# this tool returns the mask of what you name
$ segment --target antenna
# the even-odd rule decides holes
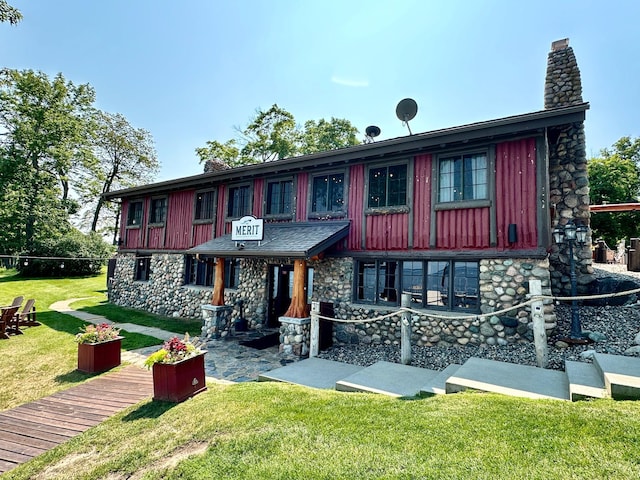
[[[374,138],[381,134],[381,129],[374,125],[372,125],[367,127],[365,131],[366,139],[366,143],[370,143],[374,142]]]
[[[406,125],[409,130],[409,134],[412,135],[411,129],[408,122],[416,116],[418,107],[416,101],[410,98],[405,98],[399,102],[396,108],[396,114],[399,119]]]

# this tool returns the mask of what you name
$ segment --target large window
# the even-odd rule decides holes
[[[143,201],[135,201],[129,203],[128,211],[127,216],[127,226],[140,226],[142,222],[143,206]]]
[[[487,198],[487,155],[484,153],[474,153],[441,158],[439,162],[439,202],[452,202],[485,199]]]
[[[477,311],[479,307],[478,296],[478,263],[448,260],[428,261],[371,260],[371,261],[357,261],[355,297],[356,302],[384,305],[400,305],[402,293],[410,294],[412,306],[419,307],[452,310],[464,310]]]
[[[215,213],[215,189],[210,191],[198,192],[195,195],[195,210],[194,219],[202,221],[209,220],[213,220]]]
[[[316,213],[333,212],[340,212],[344,211],[344,174],[334,174],[317,176],[313,178],[312,191],[312,198],[311,211]]]
[[[406,205],[407,188],[407,164],[371,168],[369,171],[369,187],[368,207],[371,208],[397,206],[402,206]]]
[[[166,196],[161,198],[153,198],[151,201],[150,217],[149,222],[151,224],[161,224],[166,221],[167,207],[167,200]]]
[[[249,185],[241,185],[243,186],[230,187],[229,190],[228,200],[227,217],[232,218],[238,218],[251,214],[251,202],[250,193],[251,193]]]
[[[293,181],[291,180],[284,180],[280,181],[276,181],[268,182],[267,187],[266,210],[266,215],[284,215],[292,213]]]
[[[137,281],[148,281],[150,277],[151,269],[150,271],[151,257],[149,256],[137,256],[136,259],[134,278]]]
[[[185,258],[186,265],[185,272],[185,284],[190,285],[213,287],[215,278],[215,265],[213,259],[199,259],[192,255],[187,255]],[[239,283],[240,267],[240,259],[225,259],[225,288],[237,288]]]

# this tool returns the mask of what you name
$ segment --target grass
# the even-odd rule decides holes
[[[511,398],[490,394],[466,393],[422,399],[399,400],[377,395],[315,390],[286,384],[253,382],[231,385],[209,384],[209,390],[179,405],[145,400],[84,433],[3,475],[2,479],[200,479],[204,478],[289,479],[341,478],[526,479],[574,479],[639,478],[640,474],[640,403],[605,400],[575,403]],[[86,380],[89,376],[75,371],[75,344],[72,337],[82,323],[72,317],[40,309],[38,315],[44,326],[26,329],[25,334],[0,343],[0,410],[37,398]],[[100,278],[65,280],[21,280],[0,273],[0,300],[11,299],[16,292],[35,296],[40,306],[65,298],[95,295],[103,285]]]
[[[36,298],[37,318],[42,324],[38,327],[26,328],[23,335],[13,336],[8,340],[0,340],[0,411],[38,398],[87,380],[91,375],[77,371],[77,346],[73,338],[86,323],[71,316],[48,310],[49,306],[56,301],[77,298],[88,298],[87,304],[106,302],[105,295],[106,276],[58,279],[43,278],[23,279],[14,271],[0,269],[0,305],[9,304],[15,296],[22,295],[25,299]],[[186,323],[176,319],[170,319],[143,313],[132,315],[129,310],[114,306],[97,311],[112,321],[125,321],[156,326],[180,333]],[[158,338],[124,331],[123,349],[130,350],[163,343]],[[153,323],[153,319],[158,319],[158,323]]]

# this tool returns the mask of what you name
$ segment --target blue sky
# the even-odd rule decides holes
[[[41,70],[52,76],[59,72],[76,84],[89,83],[96,89],[99,109],[123,114],[133,126],[148,129],[154,137],[161,167],[158,181],[196,174],[203,170],[193,150],[209,140],[225,141],[235,136],[234,126],[244,127],[257,108],[267,109],[275,103],[293,113],[298,123],[332,117],[347,118],[364,134],[365,127],[374,123],[382,129],[381,140],[409,134],[395,115],[396,102],[409,96],[418,102],[418,114],[410,124],[414,133],[529,112],[542,109],[547,55],[553,40],[569,37],[581,70],[584,100],[591,103],[586,122],[587,152],[590,157],[622,136],[640,136],[640,27],[640,1],[539,1],[333,0],[263,0],[205,1],[123,0],[97,1],[75,0],[8,0],[24,14],[24,20],[16,27],[0,23],[0,67]]]

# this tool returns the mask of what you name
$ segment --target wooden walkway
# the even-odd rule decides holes
[[[108,373],[79,385],[18,407],[0,412],[0,474],[5,472],[37,456],[100,423],[116,413],[154,394],[151,372],[133,365],[124,368],[117,372]]]

